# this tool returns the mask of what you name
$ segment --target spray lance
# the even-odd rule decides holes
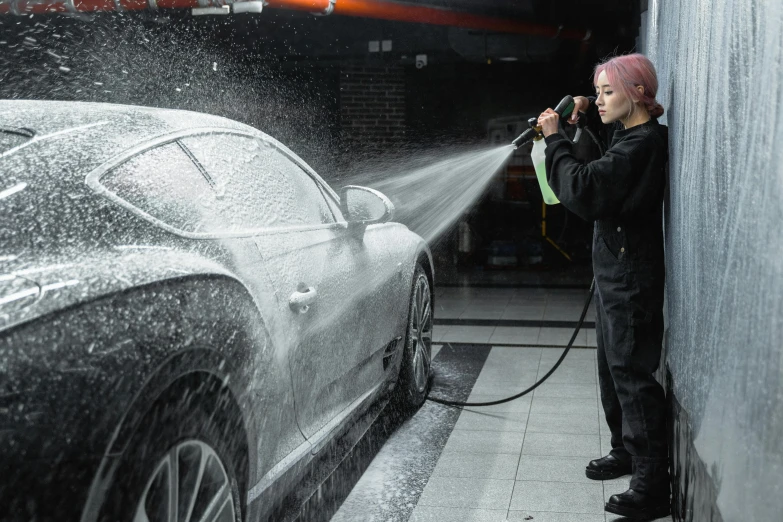
[[[534,143],[531,156],[536,174],[545,203],[549,205],[559,204],[559,201],[548,184],[545,167],[545,152],[546,145],[541,127],[537,123],[537,118],[532,118],[528,120],[530,128],[525,131],[511,143],[517,148],[528,143],[532,140]],[[553,111],[562,119],[564,115],[569,115],[573,112],[575,105],[573,97],[567,94],[558,104]],[[584,124],[581,118],[577,123],[577,129],[573,143],[577,143],[580,138]]]
[[[546,146],[541,127],[537,125],[537,118],[532,118],[527,121],[530,128],[526,130],[512,142],[516,149],[532,140],[534,144],[531,154],[536,174],[545,202],[550,205],[558,204],[559,201],[548,184],[545,168],[545,151]],[[590,288],[588,297],[585,303],[574,332],[564,351],[550,370],[540,379],[531,386],[520,393],[498,400],[483,402],[472,402],[456,401],[435,397],[427,396],[428,400],[449,406],[464,407],[476,407],[491,406],[512,401],[531,392],[548,379],[560,365],[570,350],[582,326],[595,289],[595,280],[593,279]],[[569,115],[573,112],[575,105],[573,97],[569,95],[563,98],[554,110],[562,120],[564,114]],[[583,119],[581,117],[577,122],[577,129],[573,143],[579,142],[584,124]],[[587,129],[590,135],[598,143],[596,139]]]

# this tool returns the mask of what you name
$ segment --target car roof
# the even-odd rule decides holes
[[[0,100],[0,126],[24,128],[33,130],[37,136],[47,135],[72,129],[86,124],[107,121],[111,123],[121,123],[127,121],[134,121],[136,126],[156,133],[162,130],[175,131],[194,126],[217,126],[248,130],[253,128],[223,117],[190,111],[105,103],[65,101],[23,100]]]
[[[48,165],[56,166],[58,178],[64,173],[72,173],[78,178],[123,151],[161,135],[196,127],[207,128],[211,127],[246,131],[262,136],[263,134],[249,126],[222,117],[187,111],[101,103],[19,100],[0,100],[0,130],[15,133],[17,139],[13,140],[11,148],[0,149],[0,171],[7,173],[29,171],[32,165],[43,175],[50,175]],[[21,134],[26,134],[29,138],[21,138]]]
[[[312,168],[283,144],[255,128],[223,117],[190,111],[104,103],[25,100],[0,100],[0,170],[6,183],[39,181],[50,190],[67,183],[82,185],[87,174],[135,148],[154,142],[165,136],[182,135],[193,131],[198,133],[227,131],[256,136],[274,145],[320,180]]]

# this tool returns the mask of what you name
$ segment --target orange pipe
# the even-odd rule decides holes
[[[317,14],[331,14],[405,22],[458,27],[504,33],[532,34],[545,37],[586,40],[590,36],[590,31],[566,29],[550,26],[448,10],[439,8],[397,3],[386,0],[335,0],[333,4],[331,0],[265,0],[265,7],[309,12]],[[40,13],[69,11],[65,0],[52,0],[44,2],[18,0],[14,5],[18,13]],[[115,9],[114,0],[74,0],[73,5],[77,11],[110,11]],[[199,0],[156,0],[159,8],[184,8],[199,7]],[[149,5],[147,0],[119,0],[119,4],[126,10],[135,10],[146,9]],[[210,0],[209,5],[218,6],[224,3],[237,3],[242,0],[223,0]],[[0,14],[11,11],[10,5],[4,1],[0,6]]]
[[[495,17],[491,17],[447,10],[438,8],[409,5],[380,0],[337,0],[335,6],[334,13],[342,15],[438,25],[484,30],[507,33],[520,33],[551,37],[558,37],[572,39],[584,39],[589,36],[589,32],[566,29],[562,30],[556,27],[529,23]]]
[[[325,13],[328,9],[330,5],[330,0],[264,0],[265,7],[272,8],[276,8],[300,11],[304,11],[314,13]]]

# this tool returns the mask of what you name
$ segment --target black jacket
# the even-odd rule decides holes
[[[586,163],[579,160],[573,155],[571,142],[559,133],[546,137],[546,170],[549,185],[564,206],[578,216],[588,221],[596,221],[596,228],[605,230],[626,229],[629,234],[617,239],[637,253],[650,250],[657,257],[662,256],[662,209],[666,178],[666,167],[668,155],[668,129],[654,119],[626,130],[618,124],[602,125],[592,99],[587,115],[587,126],[597,135],[610,139],[608,149],[600,159]],[[590,139],[586,134],[581,139]]]

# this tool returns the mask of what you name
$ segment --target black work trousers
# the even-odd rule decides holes
[[[653,375],[660,363],[663,334],[663,298],[665,270],[662,244],[654,244],[663,234],[653,233],[640,238],[638,230],[615,223],[597,221],[594,228],[593,251],[593,265],[596,288],[595,296],[597,349],[597,362],[602,405],[611,434],[612,455],[619,459],[630,459],[633,467],[631,489],[652,495],[669,495],[669,482],[665,392]]]

